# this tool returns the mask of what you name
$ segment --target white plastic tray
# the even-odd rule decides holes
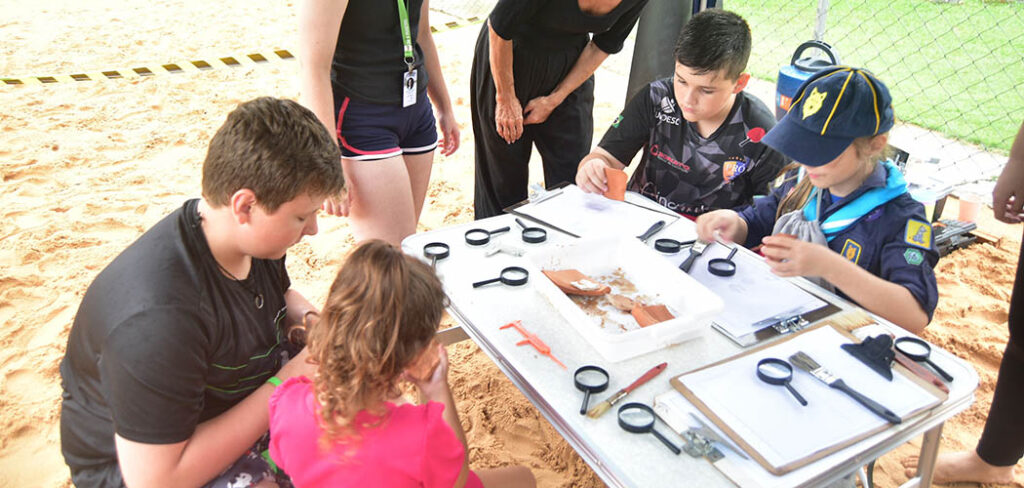
[[[664,304],[676,318],[643,328],[639,327],[631,314],[614,309],[602,296],[594,299],[600,311],[596,312],[592,304],[588,313],[550,281],[541,275],[533,283],[538,293],[549,301],[570,324],[607,360],[617,362],[698,337],[710,328],[711,319],[723,309],[723,302],[717,295],[664,259],[634,237],[582,239],[549,248],[529,256],[531,263],[541,270],[574,269],[613,287],[613,293],[619,292],[630,297],[643,297],[645,305]],[[636,289],[620,290],[619,282],[598,279],[613,275],[623,278],[633,285]]]

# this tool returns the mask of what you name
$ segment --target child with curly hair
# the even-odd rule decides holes
[[[296,486],[458,487],[531,487],[536,485],[530,469],[520,466],[471,471],[468,466],[466,441],[447,380],[448,360],[444,348],[434,342],[446,299],[440,283],[430,267],[382,241],[374,240],[359,245],[349,256],[332,285],[320,320],[309,329],[308,348],[318,371],[316,378],[294,377],[279,385],[270,400],[271,458],[289,475]],[[420,391],[420,404],[405,403],[399,389],[399,381],[411,381]]]

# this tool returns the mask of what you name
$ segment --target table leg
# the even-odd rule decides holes
[[[919,457],[916,476],[903,484],[900,488],[917,488],[922,487],[926,488],[931,487],[933,474],[939,449],[943,424],[940,424],[935,427],[925,432],[923,439]]]

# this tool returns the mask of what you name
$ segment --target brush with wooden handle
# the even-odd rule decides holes
[[[598,418],[610,409],[614,405],[625,397],[632,391],[650,380],[666,369],[668,363],[662,363],[654,367],[628,386],[620,390],[607,399],[594,406],[587,412],[587,416],[591,418]]]

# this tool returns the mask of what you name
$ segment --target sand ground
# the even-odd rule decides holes
[[[209,139],[235,104],[264,94],[297,99],[296,62],[128,80],[0,88],[0,427],[0,486],[69,486],[68,473],[59,452],[59,364],[79,301],[94,276],[129,243],[188,198],[198,196],[200,168]],[[216,4],[196,0],[122,1],[109,0],[36,2],[0,0],[0,76],[63,74],[204,59],[295,46],[295,18],[293,2]],[[1007,308],[1022,230],[997,223],[986,214],[980,225],[1002,239],[996,245],[976,245],[941,260],[938,270],[941,304],[925,337],[974,364],[982,378],[975,405],[946,424],[942,449],[972,448],[984,422],[1006,336]],[[537,411],[470,341],[451,346],[453,368],[451,379],[471,447],[471,461],[477,468],[517,463],[533,467],[542,487],[601,486],[600,481]],[[468,26],[435,35],[463,134],[463,148],[454,156],[437,160],[420,231],[471,220],[472,156],[468,85],[472,43],[478,28]],[[318,304],[352,240],[345,219],[325,217],[318,236],[307,238],[290,252],[289,267],[295,286]],[[630,54],[622,53],[599,72],[595,120],[598,138],[621,107]],[[919,439],[882,458],[875,476],[879,487],[896,486],[906,480],[898,460],[918,449]],[[954,201],[947,206],[947,215],[957,215]],[[437,14],[434,25],[448,20]]]

